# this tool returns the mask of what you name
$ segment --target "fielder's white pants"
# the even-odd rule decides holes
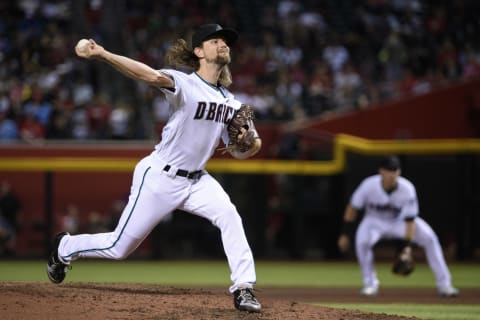
[[[240,286],[252,286],[256,281],[256,277],[253,256],[246,238],[241,218],[226,192],[214,178],[207,173],[203,174],[200,179],[194,180],[172,175],[162,170],[166,164],[160,162],[153,154],[141,160],[135,168],[128,202],[114,231],[106,233],[73,235],[63,237],[58,249],[60,258],[66,263],[81,258],[91,258],[124,259],[136,249],[158,223],[168,214],[177,209],[183,210],[210,220],[221,232],[221,237],[231,272],[231,279],[233,284],[230,288],[230,292],[234,291]]]
[[[379,287],[379,281],[375,270],[373,246],[381,239],[403,239],[405,235],[405,221],[399,220],[387,220],[372,216],[365,216],[361,222],[356,233],[356,255],[361,268],[364,287]],[[424,249],[427,261],[435,276],[437,288],[451,285],[451,276],[445,261],[439,241],[436,235],[430,226],[421,217],[416,217],[415,220],[416,227],[413,241]]]

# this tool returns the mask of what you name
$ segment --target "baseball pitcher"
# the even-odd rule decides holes
[[[126,57],[109,52],[93,40],[81,40],[75,49],[79,57],[98,60],[109,64],[125,75],[155,87],[165,95],[169,105],[170,117],[163,130],[161,140],[150,154],[139,162],[135,168],[128,202],[115,229],[108,233],[72,235],[62,232],[55,237],[52,252],[47,264],[47,275],[53,283],[61,283],[71,262],[81,258],[124,259],[132,253],[163,218],[178,209],[209,219],[221,232],[221,238],[230,269],[232,284],[229,291],[233,294],[234,306],[241,311],[260,312],[261,306],[254,294],[253,288],[256,278],[253,256],[245,235],[242,220],[230,198],[221,186],[204,168],[222,139],[228,152],[235,158],[246,159],[256,154],[261,149],[261,140],[252,122],[253,117],[248,107],[241,104],[227,88],[232,82],[228,66],[230,62],[230,47],[239,36],[235,30],[223,28],[217,24],[208,24],[200,27],[193,34],[190,47],[183,39],[178,39],[168,51],[167,56],[170,65],[192,69],[190,73],[168,68],[155,70],[144,64]]]

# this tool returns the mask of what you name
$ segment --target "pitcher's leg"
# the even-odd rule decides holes
[[[59,257],[65,264],[78,258],[93,258],[124,259],[135,250],[156,225],[160,222],[163,217],[174,209],[181,202],[186,195],[185,185],[182,180],[176,180],[164,175],[162,171],[150,166],[148,157],[139,163],[135,170],[129,201],[123,211],[115,231],[107,233],[74,235],[67,235],[62,238],[58,248]]]
[[[241,218],[233,207],[229,209],[212,222],[221,230],[221,236],[223,245],[231,271],[231,279],[233,284],[230,288],[230,292],[234,292],[239,286],[247,284],[253,285],[256,281],[256,276],[253,255],[248,243],[244,230]]]
[[[194,214],[201,216],[209,220],[220,229],[222,242],[231,272],[231,279],[233,284],[230,288],[230,292],[234,292],[239,286],[252,286],[256,281],[256,276],[253,256],[244,231],[242,220],[227,194],[216,180],[208,174],[202,176],[200,180],[192,185],[190,196],[184,204],[183,209]]]
[[[126,234],[122,234],[120,238],[113,232],[108,233],[71,235],[66,235],[63,237],[58,249],[59,251],[59,256],[63,262],[68,263],[79,258],[102,258],[119,260],[128,257],[141,243],[143,239],[134,238]]]

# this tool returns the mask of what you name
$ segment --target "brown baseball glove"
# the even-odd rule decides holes
[[[399,252],[395,258],[392,268],[392,273],[399,275],[406,276],[410,274],[414,271],[415,267],[415,263],[412,254],[412,249],[410,246],[406,246]]]
[[[256,139],[258,138],[258,134],[256,130],[253,122],[254,118],[254,111],[252,107],[248,105],[242,104],[241,106],[235,113],[227,128],[229,137],[229,144],[226,148],[237,148],[241,152],[245,152],[249,150],[254,144]]]

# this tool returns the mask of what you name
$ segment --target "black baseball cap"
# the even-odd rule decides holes
[[[384,169],[391,170],[397,170],[401,168],[401,164],[400,160],[397,156],[391,155],[383,158],[380,163],[380,167]]]
[[[199,27],[193,34],[191,44],[193,49],[200,46],[202,42],[211,38],[218,36],[224,38],[226,42],[229,46],[233,44],[238,38],[238,34],[235,30],[227,28],[223,28],[218,24],[206,24]]]

